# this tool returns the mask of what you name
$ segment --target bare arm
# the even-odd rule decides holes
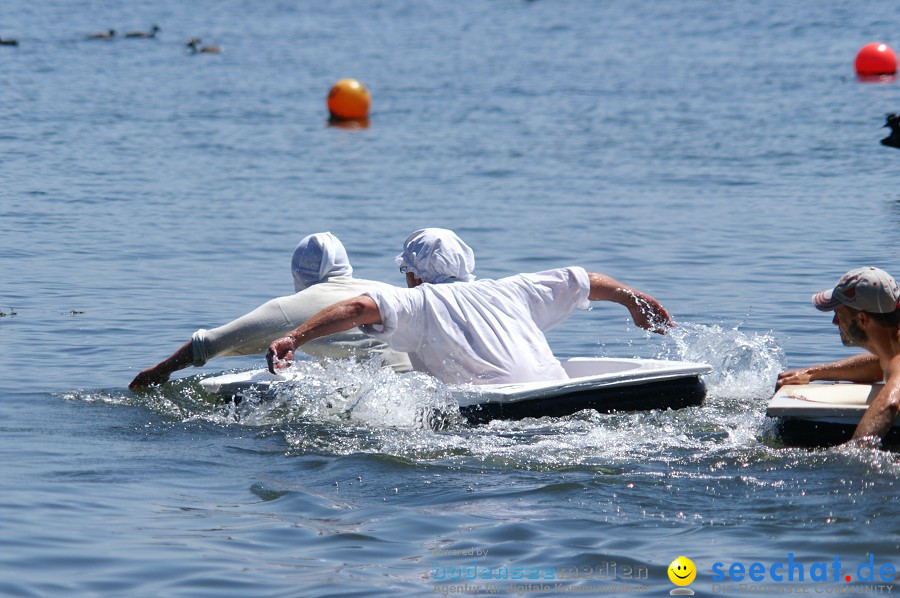
[[[193,359],[192,342],[189,340],[169,357],[156,365],[140,372],[129,385],[130,390],[135,390],[149,386],[162,384],[168,381],[171,374],[174,372],[182,369],[193,363]]]
[[[891,374],[884,387],[870,404],[862,418],[853,436],[853,440],[869,437],[883,438],[891,429],[900,411],[900,356],[893,358],[890,368]]]
[[[833,362],[781,372],[778,376],[776,384],[776,391],[786,384],[806,384],[815,380],[832,381],[844,381],[860,383],[874,383],[882,380],[884,373],[877,357],[870,353],[865,353],[856,356]]]
[[[626,285],[606,275],[597,273],[588,273],[591,286],[589,295],[589,299],[593,301],[610,301],[621,304],[628,309],[635,324],[640,327],[663,335],[668,327],[673,327],[674,323],[666,309],[651,296]]]
[[[274,374],[276,367],[284,367],[283,361],[293,359],[293,353],[297,346],[324,336],[345,331],[360,325],[382,323],[381,316],[376,303],[369,296],[360,296],[342,301],[322,310],[285,336],[272,342],[266,357],[269,371]]]

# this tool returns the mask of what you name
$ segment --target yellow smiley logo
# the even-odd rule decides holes
[[[689,559],[683,556],[679,556],[668,566],[668,575],[672,583],[678,586],[686,586],[693,582],[696,576],[697,571],[693,562]]]

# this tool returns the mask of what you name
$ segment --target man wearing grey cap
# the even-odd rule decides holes
[[[776,389],[788,384],[805,384],[815,380],[846,381],[869,384],[884,381],[884,387],[870,404],[855,431],[853,440],[872,436],[882,438],[891,429],[900,409],[900,289],[894,279],[883,270],[873,267],[864,267],[847,272],[832,289],[813,295],[813,303],[818,310],[834,312],[833,322],[839,329],[843,345],[863,347],[867,353],[839,361],[782,372],[778,377]]]

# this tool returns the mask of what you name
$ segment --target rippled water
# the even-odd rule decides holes
[[[0,563],[0,592],[12,595],[430,595],[455,585],[472,565],[488,570],[593,568],[580,587],[612,577],[627,584],[626,568],[648,573],[635,581],[661,596],[673,587],[664,570],[681,554],[697,564],[696,593],[714,594],[713,563],[822,562],[839,557],[849,575],[863,562],[899,564],[900,520],[893,505],[900,473],[896,453],[871,449],[803,450],[783,447],[763,413],[778,370],[850,354],[808,299],[850,268],[870,263],[900,273],[896,231],[900,223],[895,150],[879,145],[885,113],[900,111],[897,82],[858,82],[851,69],[857,48],[877,39],[897,46],[893,3],[790,2],[518,2],[136,2],[125,5],[11,0],[4,8],[0,37],[18,37],[19,47],[0,47]],[[453,228],[474,247],[482,278],[576,263],[627,281],[661,299],[680,324],[667,338],[636,331],[620,308],[597,304],[550,334],[559,356],[637,356],[704,361],[714,365],[704,406],[671,412],[575,416],[467,426],[458,419],[447,389],[433,380],[344,363],[298,363],[308,381],[271,399],[221,405],[201,392],[198,377],[263,365],[258,357],[216,360],[149,395],[132,395],[126,386],[137,371],[165,357],[199,328],[217,325],[292,289],[288,266],[292,248],[304,234],[329,229],[345,242],[358,275],[402,284],[392,260],[408,232],[425,225]],[[332,82],[348,75],[364,81],[374,94],[370,125],[362,130],[327,126],[323,100]],[[85,41],[84,34],[106,29],[148,29],[155,22],[163,29],[157,40]],[[221,55],[189,56],[182,45],[191,35],[225,48]],[[442,412],[445,425],[434,429],[421,414]],[[523,590],[529,595],[561,593],[552,587]],[[474,549],[473,557],[437,552]]]

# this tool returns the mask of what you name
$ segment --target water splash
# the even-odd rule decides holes
[[[783,370],[786,362],[783,350],[770,334],[746,334],[737,328],[727,329],[720,326],[686,323],[669,331],[668,336],[673,346],[663,350],[658,358],[708,363],[714,370],[705,377],[709,396],[722,401],[769,398],[773,392],[778,373]]]
[[[668,335],[668,345],[657,357],[710,363],[715,370],[706,377],[708,396],[702,407],[602,415],[589,410],[566,417],[502,421],[471,427],[460,416],[449,387],[422,373],[397,374],[373,363],[298,361],[292,368],[298,379],[268,392],[247,392],[237,401],[223,401],[202,391],[198,376],[185,377],[154,391],[140,395],[110,391],[67,393],[66,398],[141,406],[178,421],[198,421],[224,427],[238,426],[258,430],[258,435],[283,437],[290,454],[326,453],[337,454],[370,453],[390,458],[455,467],[549,469],[576,467],[613,475],[642,476],[721,476],[723,471],[741,470],[749,464],[788,461],[803,466],[821,461],[828,452],[804,452],[781,448],[771,433],[771,421],[765,417],[765,405],[785,360],[782,351],[769,334],[747,334],[735,328],[682,323]],[[872,470],[896,473],[896,459],[864,461]],[[857,462],[862,458],[855,452],[848,460]]]
[[[232,403],[229,416],[244,425],[259,426],[302,421],[312,421],[336,423],[346,422],[373,427],[416,429],[436,429],[462,422],[456,401],[452,398],[449,388],[432,377],[419,373],[398,374],[373,362],[356,362],[340,360],[327,360],[321,363],[309,362],[297,362],[289,371],[296,375],[295,379],[266,392],[248,392],[243,394],[240,402]]]

